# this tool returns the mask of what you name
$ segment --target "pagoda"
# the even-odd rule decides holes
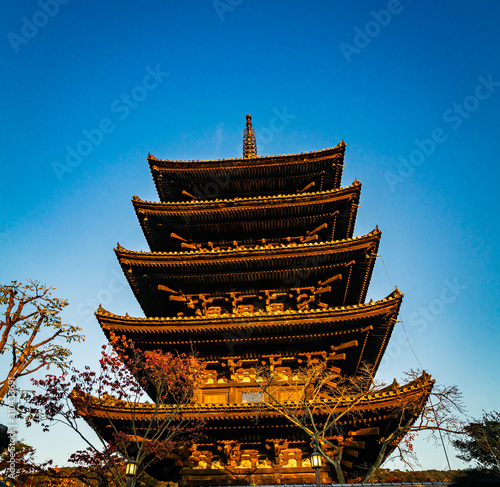
[[[106,336],[125,335],[141,350],[194,351],[206,364],[206,378],[185,413],[204,417],[203,435],[187,456],[177,458],[165,471],[158,467],[152,474],[159,479],[171,480],[173,467],[181,485],[252,485],[314,482],[315,473],[310,464],[311,445],[304,433],[263,402],[257,409],[254,397],[260,397],[255,371],[261,364],[289,374],[311,360],[326,360],[330,368],[340,374],[357,376],[365,363],[377,371],[397,319],[403,295],[396,289],[383,300],[365,302],[381,236],[378,228],[363,236],[353,236],[361,186],[358,181],[341,188],[345,141],[332,148],[306,153],[258,157],[254,130],[248,114],[243,139],[243,157],[235,159],[182,161],[160,159],[148,154],[148,162],[160,201],[151,203],[134,196],[132,202],[150,250],[146,253],[128,250],[118,245],[115,251],[122,270],[146,317],[118,316],[100,307],[96,316]],[[373,463],[379,452],[379,440],[402,419],[396,408],[403,397],[423,405],[433,385],[428,377],[424,384],[393,385],[354,407],[359,416],[345,414],[342,425],[344,435],[336,440],[343,449],[342,464],[346,478],[357,478]],[[105,418],[111,416],[127,424],[127,407],[119,405],[102,412],[102,436],[106,436]],[[324,482],[336,482],[335,472],[324,462],[320,476]],[[152,405],[144,404],[141,414],[148,415]],[[99,425],[99,411],[93,411],[95,424]],[[342,407],[350,407],[348,397]],[[385,456],[396,447],[394,443]]]

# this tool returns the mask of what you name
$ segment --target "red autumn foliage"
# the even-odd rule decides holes
[[[31,381],[39,393],[25,392],[20,410],[28,426],[37,423],[47,432],[54,424],[64,424],[74,431],[87,445],[86,449],[73,453],[68,460],[77,466],[73,474],[74,478],[91,481],[88,485],[104,486],[111,480],[117,485],[121,485],[124,460],[134,457],[138,464],[137,479],[141,478],[146,469],[159,460],[167,458],[180,449],[184,449],[193,443],[202,425],[202,420],[181,419],[179,413],[192,402],[193,395],[204,375],[203,363],[193,355],[175,354],[159,350],[145,353],[123,337],[112,337],[108,345],[103,345],[98,370],[94,371],[88,366],[82,371],[72,367],[68,373],[60,376],[48,375],[43,379]],[[130,413],[128,422],[118,421],[106,413],[108,406],[122,406]],[[145,390],[155,403],[149,406],[152,413],[148,420],[137,419],[136,414],[148,399]],[[98,436],[97,442],[83,425],[82,416],[95,431],[103,431],[102,422],[111,433],[105,438]],[[101,417],[96,420],[93,414],[98,410]],[[101,428],[96,428],[96,421],[101,421]]]

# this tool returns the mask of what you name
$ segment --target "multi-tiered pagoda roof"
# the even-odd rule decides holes
[[[211,242],[220,248],[230,248],[255,241],[257,234],[260,245],[270,245],[280,243],[308,243],[320,240],[331,241],[352,238],[361,186],[360,182],[356,181],[351,185],[345,188],[278,195],[224,198],[166,202],[146,202],[135,196],[132,201],[140,223],[151,250],[156,252],[160,251],[197,250],[200,242]],[[226,242],[221,241],[221,235],[226,236]]]
[[[182,485],[216,485],[242,483],[312,482],[314,474],[308,463],[310,445],[301,432],[264,403],[258,408],[245,400],[245,393],[255,388],[255,364],[280,365],[294,371],[310,359],[324,359],[332,371],[355,377],[366,364],[376,371],[386,349],[401,306],[402,295],[397,289],[384,300],[365,302],[382,232],[377,228],[365,236],[353,236],[361,185],[358,181],[340,188],[346,143],[316,152],[258,157],[251,121],[247,116],[243,159],[192,161],[163,160],[149,154],[148,161],[160,202],[147,202],[136,196],[131,200],[151,251],[137,252],[117,246],[114,253],[146,317],[117,316],[101,308],[95,313],[107,337],[123,334],[143,350],[195,351],[206,363],[208,375],[189,410],[205,417],[204,438],[194,447],[197,453],[188,464],[178,466]],[[378,397],[370,397],[353,407],[346,398],[345,429],[343,466],[348,477],[358,475],[378,454],[378,441],[401,417],[397,407],[402,397],[423,405],[433,383],[426,377],[422,383],[391,387]],[[127,423],[127,407],[117,403],[102,414]],[[336,477],[325,465],[322,477],[331,481]],[[149,415],[146,404],[141,414]]]
[[[306,153],[236,159],[183,161],[159,159],[149,154],[148,161],[161,202],[184,201],[188,199],[214,199],[218,198],[229,199],[240,197],[264,196],[302,192],[310,190],[317,191],[340,188],[345,150],[345,144],[343,141],[334,148]]]

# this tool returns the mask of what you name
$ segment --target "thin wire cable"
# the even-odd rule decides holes
[[[409,347],[419,366],[420,370],[424,370],[419,359],[410,342],[403,320],[398,320],[401,322],[404,333]],[[451,466],[441,430],[438,428],[438,432],[449,470],[452,471]],[[379,251],[377,256],[381,259],[391,288],[395,288],[394,287],[390,278],[388,270],[382,255]],[[435,419],[436,425],[438,425],[437,416],[431,397],[428,398]],[[367,232],[369,232],[369,228],[367,222],[362,206],[358,204],[357,206],[361,209],[361,213],[366,227]]]
[[[394,287],[392,283],[389,275],[388,270],[382,255],[380,253],[376,256],[378,257],[382,260],[383,264],[389,283],[392,289]],[[361,213],[367,230],[367,232],[369,232],[369,228],[367,222],[362,206],[358,204],[357,206],[361,209]]]

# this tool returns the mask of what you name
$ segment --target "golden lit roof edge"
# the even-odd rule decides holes
[[[333,147],[327,148],[320,150],[288,154],[272,155],[257,156],[250,158],[238,158],[216,159],[192,160],[179,160],[163,159],[157,158],[150,153],[148,153],[147,161],[164,162],[177,164],[194,163],[224,162],[238,162],[244,164],[249,161],[284,158],[296,158],[300,156],[315,155],[324,155],[325,153],[337,151],[346,147],[346,143],[343,139],[340,143]]]
[[[339,406],[348,405],[358,401],[359,408],[368,405],[373,406],[380,404],[379,408],[384,407],[384,403],[388,402],[403,395],[421,391],[423,395],[427,397],[430,393],[435,383],[435,379],[431,379],[431,375],[424,371],[418,378],[404,385],[395,388],[389,391],[369,393],[364,400],[359,402],[359,397],[344,397]],[[134,403],[123,401],[116,399],[111,396],[107,396],[105,400],[109,405],[104,405],[99,408],[100,399],[85,393],[80,392],[75,394],[71,393],[71,399],[75,405],[79,414],[86,416],[84,411],[78,411],[78,397],[90,398],[94,403],[92,410],[95,414],[87,414],[90,416],[98,416],[97,411],[117,412],[137,411],[155,411],[157,406],[151,403]],[[196,404],[186,404],[180,407],[177,405],[163,404],[159,406],[159,415],[162,411],[178,410],[179,412],[196,411],[203,409],[226,409],[241,410],[251,412],[256,412],[260,414],[266,412],[280,414],[270,407],[268,411],[264,411],[267,405],[264,403],[230,403],[221,405],[215,404]],[[295,406],[300,407],[300,401],[288,401],[285,403],[291,407]],[[322,399],[322,402],[328,403],[329,399]],[[337,402],[334,398],[331,402]]]
[[[167,252],[135,251],[124,248],[118,242],[117,245],[113,250],[117,253],[129,255],[134,255],[143,256],[148,255],[152,257],[159,256],[191,256],[198,255],[202,256],[211,255],[220,255],[234,253],[249,253],[256,254],[261,251],[279,250],[287,250],[308,248],[315,247],[324,247],[346,243],[353,243],[360,240],[367,239],[374,236],[383,234],[377,225],[374,230],[364,235],[352,237],[347,239],[343,239],[331,241],[314,242],[304,243],[293,243],[265,246],[260,246],[249,249],[248,248],[242,249],[233,248],[214,250],[208,250],[204,251],[196,250]]]
[[[135,194],[131,199],[132,202],[161,205],[167,205],[178,206],[196,204],[225,203],[229,203],[267,201],[305,197],[326,196],[362,186],[362,184],[359,180],[355,179],[354,182],[347,186],[328,190],[311,192],[282,194],[274,195],[265,195],[250,197],[234,198],[228,199],[220,198],[200,200],[188,200],[167,202],[144,200]]]
[[[248,321],[249,315],[236,315],[229,313],[224,313],[217,317],[211,316],[197,316],[137,317],[132,317],[128,315],[116,315],[105,309],[100,304],[95,314],[97,317],[101,316],[141,325],[150,325],[154,323],[169,322],[197,321],[205,321],[217,319],[232,319],[237,321],[241,318],[242,321]],[[276,312],[269,312],[263,311],[255,314],[257,318],[288,316],[292,315],[297,316],[328,314],[334,312],[350,311],[355,310],[362,311],[373,307],[380,306],[390,301],[402,300],[404,294],[396,287],[394,291],[384,298],[380,300],[365,303],[350,305],[339,306],[331,308],[305,310],[297,311],[291,310]]]

